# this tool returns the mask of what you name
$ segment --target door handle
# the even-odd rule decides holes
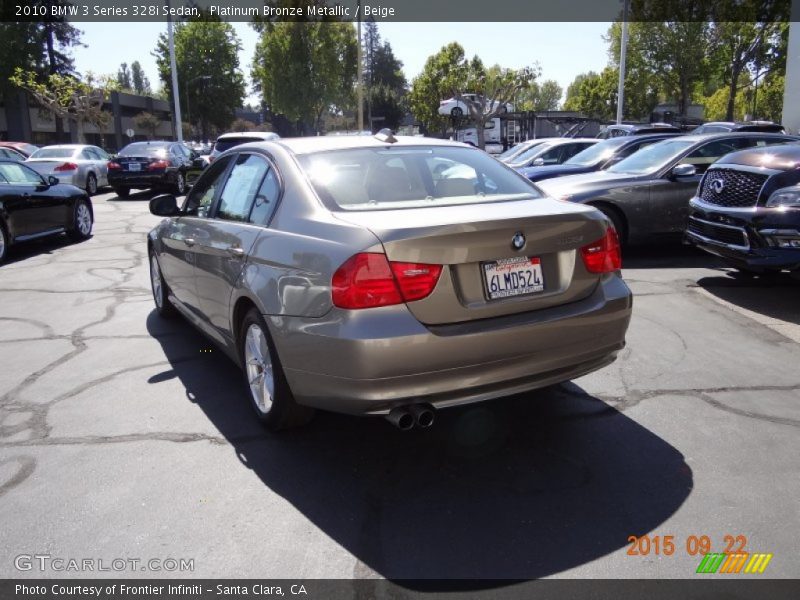
[[[231,246],[226,249],[229,255],[235,258],[239,258],[244,256],[244,252],[243,248],[236,246]]]
[[[191,238],[184,238],[183,240],[184,244],[190,247],[194,246],[196,242],[195,239]]]

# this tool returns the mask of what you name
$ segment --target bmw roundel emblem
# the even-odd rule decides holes
[[[525,235],[521,232],[516,232],[512,239],[512,247],[516,250],[521,250],[525,246],[526,242]]]
[[[723,179],[713,179],[711,183],[712,190],[717,194],[721,194],[724,189],[725,185]]]

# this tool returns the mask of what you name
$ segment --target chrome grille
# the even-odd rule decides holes
[[[687,231],[690,235],[693,234],[702,239],[726,245],[735,246],[741,248],[749,248],[749,240],[744,229],[740,227],[718,224],[691,216],[690,215],[687,227]]]
[[[730,169],[709,169],[702,181],[699,195],[704,202],[720,206],[733,207],[751,207],[756,206],[760,189],[767,179],[768,175]]]

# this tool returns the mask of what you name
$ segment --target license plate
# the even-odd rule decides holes
[[[482,263],[487,296],[491,300],[543,292],[544,288],[543,276],[540,257],[515,257]]]
[[[141,171],[141,164],[139,163],[129,163],[128,166],[128,170],[131,171]]]

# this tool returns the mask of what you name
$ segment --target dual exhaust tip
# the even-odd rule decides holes
[[[402,431],[408,431],[415,427],[423,428],[428,428],[432,426],[435,420],[435,410],[433,406],[429,404],[412,404],[407,406],[397,407],[391,410],[386,419]]]

